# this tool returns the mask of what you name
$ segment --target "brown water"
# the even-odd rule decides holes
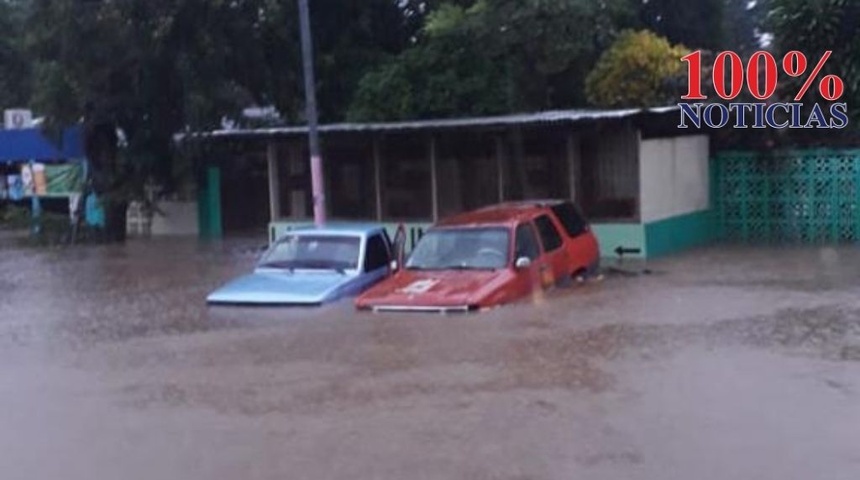
[[[355,314],[348,302],[316,310],[206,308],[204,294],[253,265],[255,240],[202,245],[188,240],[159,240],[125,245],[41,251],[0,246],[0,477],[4,479],[442,479],[860,479],[860,253],[855,249],[707,249],[649,264],[653,275],[607,275],[603,282],[556,291],[520,304],[473,316]]]

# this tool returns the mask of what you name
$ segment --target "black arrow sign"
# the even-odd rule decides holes
[[[619,246],[615,249],[615,253],[619,256],[623,256],[625,254],[637,254],[641,253],[641,249],[637,248],[627,248],[620,246]]]

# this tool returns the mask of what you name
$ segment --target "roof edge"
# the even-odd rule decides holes
[[[629,118],[644,114],[662,114],[680,110],[677,105],[660,107],[602,110],[596,109],[552,110],[540,112],[491,116],[385,122],[350,123],[346,122],[320,125],[319,129],[321,133],[400,132],[422,130],[438,130],[473,127],[478,128],[499,128],[519,125],[576,123],[584,121],[617,120]],[[177,143],[193,140],[243,138],[265,138],[303,135],[308,133],[308,127],[304,125],[246,129],[220,129],[207,131],[176,134],[174,138]]]

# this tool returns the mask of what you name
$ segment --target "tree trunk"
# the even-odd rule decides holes
[[[104,203],[105,219],[105,241],[113,243],[120,243],[126,241],[127,225],[126,215],[128,203],[124,201],[109,201]]]
[[[101,200],[105,216],[104,235],[104,240],[108,242],[124,242],[126,238],[126,212],[128,205],[128,200],[124,194],[124,190],[127,186],[118,157],[116,125],[110,122],[92,124],[88,126],[85,144],[91,167],[92,188],[98,195]]]

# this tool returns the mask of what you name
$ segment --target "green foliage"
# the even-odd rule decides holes
[[[701,48],[714,50],[727,48],[732,49],[734,45],[727,43],[723,23],[727,3],[740,0],[650,0],[640,2],[638,9],[642,27],[654,32],[658,35],[667,38],[670,42],[688,45],[692,48]]]
[[[94,186],[108,202],[120,204],[142,197],[144,183],[151,176],[170,189],[177,172],[193,175],[189,157],[176,155],[172,147],[172,136],[180,131],[218,128],[224,116],[236,117],[243,107],[274,105],[288,122],[301,121],[304,108],[297,8],[296,1],[254,0],[89,0],[29,0],[26,18],[27,48],[35,78],[32,105],[37,111],[48,115],[52,128],[85,120],[87,152],[93,164]],[[321,116],[323,121],[339,121],[363,73],[389,55],[400,52],[413,33],[395,3],[388,0],[317,0],[311,4]],[[127,145],[119,150],[116,145],[118,128],[126,135]]]
[[[579,107],[587,104],[585,77],[591,71],[600,55],[616,38],[621,31],[647,29],[675,44],[708,50],[732,49],[747,53],[758,49],[757,29],[761,26],[762,2],[751,3],[746,0],[648,0],[488,0],[415,2],[405,1],[405,10],[414,18],[419,18],[423,27],[414,45],[367,75],[360,83],[349,109],[349,117],[354,120],[413,118],[428,116],[455,116],[542,109]],[[683,82],[676,78],[674,86],[655,87],[650,83],[644,87],[652,93],[662,89],[676,91]]]
[[[424,27],[424,32],[431,36],[441,36],[448,32],[453,31],[466,20],[467,11],[463,6],[451,3],[443,3],[435,10],[428,15]],[[486,5],[482,2],[478,8],[482,8]]]
[[[0,0],[0,105],[29,103],[55,127],[85,120],[88,149],[96,171],[95,186],[118,203],[140,196],[144,180],[152,176],[167,187],[178,172],[193,174],[193,165],[172,150],[172,136],[179,131],[217,128],[223,116],[235,116],[243,107],[274,105],[288,123],[302,122],[304,106],[296,0]],[[554,0],[318,0],[310,1],[320,117],[323,122],[476,115],[586,106],[586,75],[622,30],[644,28],[693,48],[751,48],[758,20],[746,0]],[[117,149],[117,128],[127,135],[127,147]],[[653,90],[650,76],[642,80]]]
[[[628,31],[621,34],[613,45],[604,52],[597,64],[586,79],[586,92],[591,103],[603,107],[641,107],[666,105],[676,101],[679,95],[671,86],[677,77],[685,74],[681,60],[690,51],[682,46],[672,46],[666,39],[646,30],[636,32]]]
[[[820,0],[813,2],[798,0],[769,0],[766,25],[773,36],[773,46],[780,55],[792,50],[799,50],[809,57],[809,73],[825,50],[832,50],[833,54],[819,78],[827,74],[836,74],[845,81],[846,95],[840,100],[855,106],[860,99],[860,37],[857,33],[857,29],[860,24],[860,3],[852,0]],[[780,94],[785,98],[793,98],[805,77],[793,80],[783,76],[780,83],[781,89]],[[807,101],[818,101],[817,84],[808,92]]]
[[[761,50],[761,46],[758,34],[763,25],[765,10],[764,1],[751,2],[747,0],[726,0],[723,15],[723,42],[720,49],[732,50],[738,52],[742,57],[746,58],[756,51]]]
[[[23,40],[23,23],[26,13],[25,4],[19,0],[0,0],[0,43],[0,110],[8,108],[26,107],[30,91],[29,87],[30,67],[27,57]]]
[[[124,1],[32,0],[27,21],[27,47],[32,60],[34,84],[33,107],[48,116],[52,125],[66,125],[83,120],[85,124],[87,154],[92,163],[93,186],[107,202],[106,210],[120,212],[128,201],[142,197],[144,181],[151,176],[170,187],[173,169],[172,139],[174,134],[187,128],[209,128],[217,125],[221,117],[257,101],[273,100],[267,93],[278,90],[269,84],[272,78],[290,78],[278,72],[281,62],[268,63],[267,55],[275,55],[283,52],[266,41],[274,28],[267,31],[261,18],[273,14],[266,0],[226,2],[219,0],[130,0]],[[120,150],[117,144],[117,130],[125,133],[126,143]],[[111,215],[117,229],[123,228],[124,221],[119,214]],[[296,94],[283,96],[296,107]]]
[[[367,121],[450,116],[455,113],[488,114],[504,111],[507,107],[505,85],[500,80],[503,75],[502,66],[472,49],[459,44],[454,38],[444,38],[422,47],[409,50],[389,64],[365,76],[359,86],[347,119],[354,121]]]
[[[389,57],[398,54],[408,46],[417,26],[404,16],[394,0],[314,0],[310,2],[316,65],[317,93],[321,122],[332,122],[344,120],[346,107],[350,103],[363,76],[377,66],[384,63]],[[285,65],[301,81],[301,65],[297,50],[294,62]],[[300,85],[293,99],[300,101],[297,111],[304,112],[304,93]],[[295,22],[298,14],[290,11],[284,23]],[[298,30],[289,41],[298,49]],[[295,4],[296,0],[288,0],[283,4],[289,4],[291,11]]]
[[[477,115],[512,111],[570,107],[584,103],[583,87],[585,74],[603,48],[607,46],[620,28],[633,22],[633,12],[627,0],[595,2],[591,0],[480,0],[476,2],[442,2],[426,14],[424,27],[414,46],[367,75],[360,84],[349,110],[349,119],[360,120]]]
[[[0,204],[0,229],[25,229],[31,226],[31,214],[29,209],[12,204],[4,204]]]

